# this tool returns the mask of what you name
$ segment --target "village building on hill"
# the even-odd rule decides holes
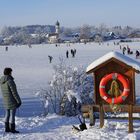
[[[49,43],[58,43],[59,41],[60,27],[60,23],[57,21],[55,25],[55,31],[56,32],[47,34],[48,42]]]
[[[80,37],[81,36],[77,33],[70,34],[68,35],[63,35],[65,34],[61,33],[60,28],[60,23],[57,21],[55,25],[55,32],[47,34],[48,43],[60,43],[64,42],[65,43],[74,43],[79,41]]]

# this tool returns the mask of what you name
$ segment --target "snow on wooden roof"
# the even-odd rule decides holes
[[[103,56],[93,62],[87,67],[86,72],[88,72],[93,69],[95,68],[106,61],[107,61],[112,58],[115,58],[124,63],[130,66],[135,69],[135,70],[140,71],[140,62],[137,61],[133,59],[118,52],[114,51],[113,51],[111,52],[110,52]]]

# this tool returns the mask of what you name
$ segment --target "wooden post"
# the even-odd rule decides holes
[[[131,133],[133,132],[133,105],[131,104],[127,107],[129,107],[129,131],[128,129],[129,133]]]
[[[104,125],[104,116],[103,105],[101,105],[99,106],[100,116],[100,127],[101,129]]]
[[[90,126],[96,125],[95,124],[95,119],[93,113],[93,106],[91,104],[89,107],[89,114],[90,122]]]

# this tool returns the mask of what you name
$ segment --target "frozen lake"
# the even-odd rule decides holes
[[[7,52],[5,51],[5,47],[0,47],[0,75],[2,75],[4,67],[11,67],[13,70],[13,76],[17,85],[18,91],[20,95],[23,100],[23,109],[25,109],[30,102],[33,101],[32,103],[33,107],[41,107],[40,101],[35,97],[35,93],[42,89],[46,89],[47,87],[47,83],[52,79],[53,73],[53,66],[57,64],[59,64],[59,59],[60,57],[64,59],[66,63],[66,64],[70,65],[74,67],[79,67],[83,66],[86,72],[86,67],[96,59],[113,50],[117,51],[122,52],[122,50],[120,50],[120,46],[118,45],[114,45],[113,42],[109,42],[108,46],[106,42],[100,45],[98,43],[78,44],[72,44],[69,46],[65,44],[61,44],[61,45],[57,47],[53,44],[37,45],[32,45],[32,49],[27,46],[9,46],[9,48]],[[140,42],[135,42],[131,43],[127,43],[119,44],[123,46],[129,45],[132,51],[136,52],[136,49],[140,50]],[[140,92],[140,75],[136,75],[136,95],[138,96],[140,95],[139,90]],[[76,57],[72,58],[70,51],[71,49],[75,49],[77,50]],[[48,56],[49,55],[53,56],[53,58],[52,63],[49,63]],[[67,49],[69,52],[69,58],[66,58],[66,53]],[[135,59],[135,54],[131,55],[129,55],[130,57]],[[1,90],[0,92],[0,97],[1,95]],[[2,108],[1,104],[0,107]],[[140,59],[137,60],[140,61]]]

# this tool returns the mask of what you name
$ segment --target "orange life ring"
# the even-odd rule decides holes
[[[118,104],[124,102],[127,97],[128,97],[130,90],[129,84],[127,79],[125,77],[118,73],[112,73],[110,74],[109,74],[103,77],[100,82],[99,89],[100,94],[101,98],[105,100],[107,103],[112,104]],[[112,97],[108,94],[106,93],[105,88],[106,85],[109,80],[110,80],[113,79],[118,79],[122,84],[124,88],[123,87],[123,91],[120,96],[116,97]]]

